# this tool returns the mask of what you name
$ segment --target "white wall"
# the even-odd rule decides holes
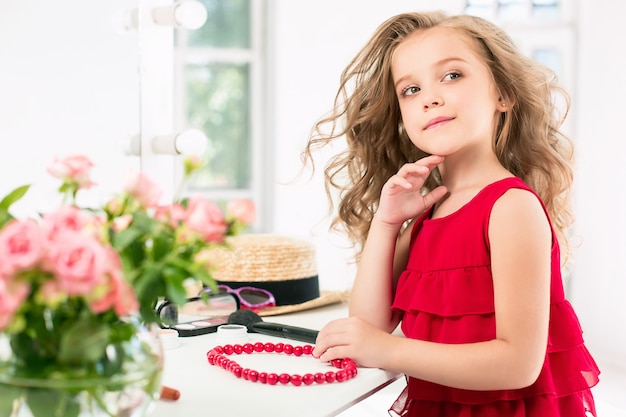
[[[610,0],[580,0],[579,21],[578,80],[576,94],[576,136],[578,167],[576,175],[576,233],[582,243],[574,254],[573,273],[571,285],[572,300],[580,318],[586,340],[604,372],[604,380],[616,380],[613,398],[626,408],[626,308],[626,132],[623,125],[626,112],[626,78],[619,74],[626,66],[625,44],[626,28],[623,18],[626,14],[626,3]],[[624,376],[615,373],[619,367]]]
[[[72,153],[85,153],[97,164],[93,174],[103,190],[112,189],[118,185],[122,175],[131,166],[138,167],[138,159],[124,156],[121,151],[125,137],[139,131],[138,33],[120,34],[113,31],[113,13],[136,4],[136,0],[114,0],[100,1],[64,0],[60,3],[46,0],[1,0],[0,9],[0,196],[22,184],[35,182],[42,185],[27,196],[22,209],[30,211],[46,205],[54,190],[47,182],[52,181],[44,170],[55,155],[63,156]]]

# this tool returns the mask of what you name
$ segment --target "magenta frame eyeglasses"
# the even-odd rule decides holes
[[[226,285],[218,285],[219,292],[225,292],[233,294],[237,297],[240,303],[240,307],[243,309],[251,309],[255,310],[267,307],[272,307],[276,305],[276,300],[272,293],[264,289],[249,286],[245,286],[234,289]]]

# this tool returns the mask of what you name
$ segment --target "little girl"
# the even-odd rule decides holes
[[[566,231],[571,222],[569,194],[572,183],[572,144],[559,130],[560,122],[552,95],[559,91],[552,72],[520,54],[503,30],[480,18],[432,13],[408,13],[389,18],[343,72],[333,114],[319,122],[304,155],[310,160],[314,148],[344,137],[348,148],[326,166],[327,191],[337,187],[341,195],[334,226],[341,226],[359,247],[359,263],[350,301],[350,317],[329,322],[319,333],[314,354],[325,361],[348,356],[364,366],[400,371],[407,375],[407,386],[390,410],[404,416],[508,416],[583,416],[596,413],[590,388],[598,382],[599,370],[584,345],[579,322],[562,288],[560,248],[567,248]],[[400,322],[405,338],[391,334]]]

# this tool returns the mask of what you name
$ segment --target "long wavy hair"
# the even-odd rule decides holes
[[[398,14],[384,22],[341,74],[340,83],[332,111],[317,122],[302,156],[305,163],[313,163],[312,150],[343,138],[348,146],[328,162],[324,171],[326,190],[334,217],[331,228],[343,230],[358,248],[357,257],[366,239],[384,184],[404,164],[428,155],[412,143],[403,128],[400,110],[391,75],[392,56],[398,45],[415,31],[436,26],[451,28],[473,40],[479,55],[489,68],[499,92],[508,103],[514,103],[511,109],[501,115],[493,141],[493,147],[500,163],[514,175],[522,179],[538,193],[546,206],[561,246],[567,251],[566,231],[573,221],[569,195],[573,179],[573,144],[559,129],[569,109],[569,95],[558,86],[555,72],[521,54],[503,29],[483,19],[467,15],[449,16],[440,12]],[[425,192],[442,183],[439,172],[434,169],[423,188]],[[564,104],[560,116],[554,99],[562,96]]]

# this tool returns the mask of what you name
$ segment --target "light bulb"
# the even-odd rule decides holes
[[[160,25],[172,26],[176,28],[183,28],[193,30],[200,28],[207,21],[207,11],[204,5],[197,1],[193,0],[178,2],[168,6],[154,8],[152,11],[153,20]]]

